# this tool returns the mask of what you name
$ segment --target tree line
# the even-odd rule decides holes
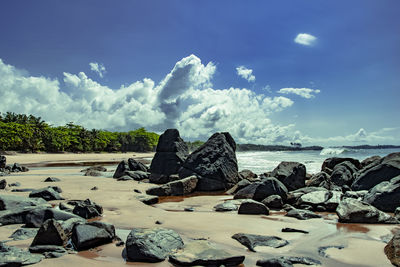
[[[139,152],[154,151],[155,147],[157,146],[159,135],[153,132],[149,132],[144,128],[140,128],[132,131],[124,132],[114,132],[95,129],[89,130],[72,122],[68,123],[64,126],[53,126],[47,123],[39,117],[36,117],[32,115],[18,114],[12,112],[8,112],[4,114],[0,114],[0,150],[5,151],[9,150],[28,152],[35,152],[39,151],[50,152],[100,152],[135,151]]]

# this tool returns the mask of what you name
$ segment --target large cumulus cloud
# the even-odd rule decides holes
[[[198,57],[191,55],[180,60],[158,85],[150,77],[116,89],[110,88],[91,79],[83,71],[77,74],[65,73],[62,81],[45,77],[34,77],[25,72],[5,63],[0,58],[0,99],[2,112],[10,111],[19,113],[32,114],[39,116],[55,125],[62,125],[71,121],[92,128],[127,131],[140,127],[145,127],[150,130],[161,132],[167,128],[177,127],[184,137],[194,139],[205,139],[217,131],[229,131],[241,143],[285,143],[299,138],[300,134],[294,130],[294,125],[278,125],[273,123],[270,118],[271,113],[280,111],[293,105],[293,101],[284,96],[268,97],[243,88],[214,89],[211,81],[216,69],[213,63],[203,64]]]

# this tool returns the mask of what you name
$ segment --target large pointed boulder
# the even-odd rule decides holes
[[[199,179],[196,190],[203,191],[211,191],[226,190],[234,186],[239,181],[238,166],[235,152],[236,150],[236,144],[231,135],[227,132],[215,133],[200,147],[191,154],[188,157],[179,171],[179,177],[184,178],[189,176],[196,175]]]
[[[187,157],[189,153],[188,146],[180,136],[178,129],[167,129],[160,137],[157,146],[155,155],[151,163],[150,170],[151,173],[150,178],[150,182],[159,184],[169,182],[168,177],[173,174],[177,174],[183,163]]]
[[[286,161],[282,162],[272,171],[271,176],[276,178],[280,181],[286,186],[289,191],[295,190],[300,188],[305,187],[306,172],[306,168],[303,164],[296,162],[284,162]]]

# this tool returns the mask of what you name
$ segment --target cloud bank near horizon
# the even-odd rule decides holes
[[[177,128],[184,138],[205,140],[214,132],[229,131],[238,143],[277,144],[287,144],[293,141],[314,144],[342,142],[357,142],[361,140],[370,141],[395,140],[390,138],[394,132],[399,133],[400,129],[394,128],[390,130],[368,134],[364,131],[355,135],[332,138],[312,138],[297,131],[294,124],[283,125],[275,123],[271,120],[271,115],[286,109],[294,105],[293,100],[283,96],[265,96],[244,88],[214,89],[211,81],[216,69],[215,63],[204,64],[194,54],[180,60],[158,85],[150,77],[116,89],[112,89],[93,80],[83,72],[73,74],[65,72],[62,80],[31,76],[25,72],[5,63],[0,58],[0,94],[1,112],[8,111],[36,115],[55,125],[62,125],[72,121],[88,128],[104,129],[126,131],[142,127],[161,133],[168,128]]]

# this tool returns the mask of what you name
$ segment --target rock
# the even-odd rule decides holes
[[[180,251],[169,256],[169,260],[172,264],[180,266],[237,266],[241,264],[244,260],[246,256],[234,256],[230,254],[223,250],[217,248],[213,245],[207,241],[202,240],[198,240],[185,245],[185,247]]]
[[[50,220],[47,220],[42,224],[33,241],[30,246],[44,245],[66,246],[68,239],[60,223],[53,219],[48,219]]]
[[[12,189],[11,192],[31,192],[35,190],[36,189],[28,188],[19,188],[17,189]]]
[[[196,210],[192,207],[186,207],[185,206],[184,211],[191,212],[195,211]]]
[[[398,229],[397,232],[394,233],[394,235],[387,245],[385,246],[384,251],[387,257],[393,265],[398,266],[400,266],[400,232]]]
[[[19,165],[18,163],[14,163],[12,167],[11,166],[11,171],[14,172],[26,172],[30,170],[27,167]]]
[[[234,200],[228,200],[221,203],[220,203],[214,206],[214,210],[218,212],[235,211],[237,211],[242,201]]]
[[[225,192],[227,194],[234,194],[238,192],[240,190],[246,187],[252,183],[249,180],[245,179],[244,179],[240,181],[234,186]]]
[[[140,162],[135,160],[136,159],[130,158],[129,157],[128,162],[129,170],[132,171],[138,171],[145,172],[145,173],[149,172],[149,168],[147,166]]]
[[[239,209],[238,210],[238,214],[251,214],[256,215],[260,214],[267,215],[269,214],[269,209],[263,204],[259,202],[253,200],[247,199],[249,200],[244,200],[240,205]]]
[[[400,206],[400,175],[394,178],[389,181],[384,181],[370,189],[368,193],[364,196],[363,200],[368,203],[382,211],[391,212],[395,212],[396,208]]]
[[[127,175],[123,175],[125,176],[122,176],[118,178],[117,177],[117,181],[129,181],[133,180],[133,178]]]
[[[245,179],[249,181],[253,181],[258,177],[257,174],[254,173],[250,170],[245,169],[245,170],[240,171],[239,174],[241,180]]]
[[[94,190],[92,191],[98,190],[98,187],[96,186],[93,187],[89,190]]]
[[[13,232],[13,234],[8,238],[12,238],[14,240],[24,240],[29,239],[35,237],[38,231],[38,229],[36,228],[20,228]]]
[[[113,178],[119,178],[125,175],[126,175],[125,172],[130,170],[129,168],[128,161],[124,160],[118,164],[117,168],[114,173],[113,176]]]
[[[164,185],[158,187],[154,187],[147,190],[146,193],[150,195],[163,196],[176,196],[187,195],[193,192],[195,189],[198,182],[198,178],[195,176],[191,176],[181,180],[175,181],[170,182]]]
[[[81,171],[81,172],[85,172],[85,173],[89,171],[96,171],[101,172],[105,172],[108,170],[105,167],[97,165],[93,166],[91,166],[82,170]]]
[[[321,183],[328,181],[330,177],[326,172],[320,172],[313,175],[312,176],[307,183],[307,186],[319,187]]]
[[[381,161],[383,159],[379,156],[373,156],[369,157],[363,160],[361,163],[362,168],[364,168],[372,164],[374,165],[378,165]]]
[[[4,155],[0,155],[0,169],[5,169],[6,165],[6,157]]]
[[[39,253],[44,255],[46,259],[47,258],[57,258],[65,255],[68,253],[66,249],[65,248],[61,246],[49,245],[36,245],[38,246],[29,247],[29,251],[32,253]]]
[[[162,261],[170,254],[176,250],[183,247],[183,242],[181,238],[175,231],[167,229],[161,228],[146,229],[140,228],[134,228],[130,233],[127,238],[126,243],[126,253],[128,261],[151,262],[158,262]]]
[[[366,190],[362,190],[360,191],[348,191],[343,194],[343,198],[353,198],[358,199],[360,200],[364,198],[364,196],[369,192]]]
[[[159,199],[157,196],[141,195],[136,196],[137,199],[147,205],[151,205],[156,204],[158,203]]]
[[[72,212],[74,208],[74,206],[72,205],[68,205],[70,204],[60,202],[58,208],[59,206],[59,209],[64,211],[72,213]]]
[[[88,219],[97,217],[101,216],[103,212],[103,208],[99,205],[89,199],[85,199],[87,200],[82,201],[75,206],[73,210],[73,213],[83,218]]]
[[[337,208],[336,212],[339,218],[339,222],[346,223],[384,223],[393,224],[400,223],[396,219],[389,215],[379,210],[371,205],[352,198],[344,198],[340,203]]]
[[[160,137],[157,146],[155,155],[151,163],[150,170],[151,173],[150,178],[150,182],[155,183],[165,183],[165,177],[173,174],[177,174],[183,163],[187,157],[189,153],[188,146],[179,135],[179,131],[176,129],[167,129]]]
[[[57,182],[62,181],[58,178],[54,177],[49,177],[45,179],[44,182]]]
[[[49,219],[54,219],[58,221],[65,221],[72,218],[76,218],[80,219],[80,217],[74,214],[60,210],[44,207],[40,207],[29,210],[28,212],[27,212],[22,223],[25,223],[27,227],[41,227],[42,224]]]
[[[7,185],[7,181],[5,179],[1,179],[3,180],[0,180],[0,189],[5,189]]]
[[[104,244],[111,243],[115,236],[115,229],[113,225],[97,221],[96,221],[85,224],[79,224],[75,225],[73,229],[71,238],[74,245],[78,251],[84,250],[99,246]]]
[[[394,160],[389,160],[384,163],[380,164],[365,171],[360,173],[351,186],[352,190],[356,191],[361,190],[368,190],[380,183],[384,181],[388,181],[397,176],[400,175],[400,161]]]
[[[342,165],[344,162],[335,166],[331,175],[330,180],[336,185],[340,186],[347,185],[351,185],[353,181],[353,176],[349,169],[346,166]]]
[[[271,177],[262,179],[260,182],[255,182],[238,191],[234,196],[234,199],[242,199],[247,198],[252,199],[257,201],[261,201],[269,196],[274,195],[279,195],[285,202],[287,198],[288,191],[285,185],[275,178]]]
[[[301,220],[305,220],[317,218],[319,218],[323,217],[311,211],[302,209],[297,209],[293,208],[289,210],[285,216],[289,217],[293,217],[298,219]]]
[[[13,183],[9,184],[10,187],[15,186],[13,187],[18,187],[22,185],[18,182]]]
[[[255,247],[260,246],[267,246],[275,248],[279,248],[288,245],[289,243],[288,241],[276,236],[268,236],[249,234],[241,233],[237,233],[232,236],[232,238],[236,240],[240,243],[245,246],[251,251],[256,252]]]
[[[304,194],[299,198],[298,199],[296,203],[296,207],[311,206],[313,210],[317,210],[317,206],[323,207],[324,210],[329,211],[335,211],[337,207],[339,204],[342,194],[341,192],[335,191],[315,191],[305,194]]]
[[[42,198],[47,201],[56,200],[61,200],[65,199],[61,197],[58,192],[57,192],[51,187],[46,187],[48,188],[43,188],[36,190],[32,191],[29,195],[30,198]]]
[[[4,242],[0,242],[0,266],[14,267],[15,266],[21,266],[33,264],[40,262],[43,258],[43,256],[41,255],[32,254],[28,251],[15,247],[11,246],[7,246]]]
[[[282,228],[282,230],[280,231],[285,232],[295,232],[307,234],[310,232],[302,230],[301,230],[293,228]]]
[[[269,196],[263,200],[262,200],[261,204],[262,203],[268,207],[268,208],[273,209],[281,209],[283,205],[283,203],[282,198],[278,195],[273,195]]]
[[[321,262],[317,260],[308,257],[304,257],[283,256],[264,260],[258,260],[256,264],[257,266],[276,267],[293,267],[293,264],[314,265],[321,265]]]
[[[0,210],[8,210],[26,207],[30,207],[43,205],[47,205],[46,201],[40,198],[41,199],[37,199],[27,198],[22,196],[12,195],[0,195]]]
[[[86,220],[80,217],[76,217],[78,218],[71,218],[67,220],[63,221],[60,221],[62,227],[64,231],[67,236],[71,236],[72,232],[73,229],[75,225],[80,224],[85,224],[86,222]]]
[[[84,174],[84,176],[90,176],[97,177],[105,175],[101,172],[94,170],[87,170]]]
[[[184,178],[189,176],[196,175],[199,179],[196,190],[201,191],[210,191],[227,190],[234,186],[239,180],[237,160],[235,152],[236,150],[236,143],[228,132],[224,133],[215,133],[200,147],[187,157],[180,170],[179,171],[179,177]]]
[[[276,178],[284,184],[289,191],[295,190],[300,188],[305,187],[306,172],[306,168],[303,164],[296,162],[284,162],[286,161],[282,162],[272,171],[271,175]]]
[[[24,224],[26,221],[26,215],[30,212],[35,209],[38,209],[38,207],[24,207],[20,208],[15,208],[10,210],[6,210],[0,211],[0,225],[19,224]]]
[[[400,220],[400,207],[397,207],[394,212],[394,215],[396,219]]]
[[[323,171],[327,168],[333,170],[335,166],[343,162],[347,161],[352,163],[357,169],[361,169],[362,166],[361,165],[359,161],[359,160],[351,158],[343,158],[333,157],[331,158],[327,158],[323,163],[321,169]]]
[[[136,171],[127,171],[125,172],[126,176],[128,176],[132,178],[133,180],[137,181],[141,181],[145,179],[149,179],[150,175],[150,173],[138,170]]]

